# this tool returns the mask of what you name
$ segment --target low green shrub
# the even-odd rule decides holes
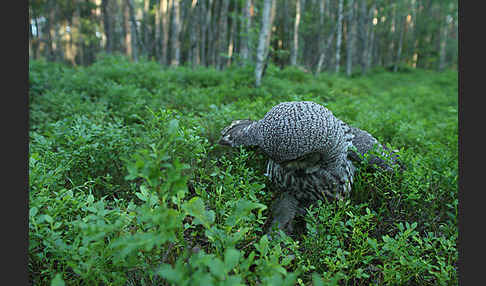
[[[363,77],[346,78],[340,75],[323,73],[316,76],[296,68],[267,67],[261,88],[253,87],[253,66],[233,66],[223,71],[206,68],[167,68],[143,59],[134,64],[122,56],[101,55],[96,63],[87,67],[69,68],[62,65],[40,61],[29,61],[29,274],[33,285],[63,284],[74,285],[226,285],[457,285],[458,130],[457,71],[436,72],[419,70],[401,70],[398,74],[376,69]],[[392,150],[397,150],[405,170],[388,173],[373,172],[363,164],[358,165],[351,198],[338,202],[321,202],[308,209],[306,215],[297,221],[297,232],[291,237],[282,233],[270,237],[265,234],[271,206],[276,194],[264,174],[266,159],[262,152],[254,148],[226,148],[217,144],[222,129],[235,119],[259,119],[276,103],[293,100],[311,100],[326,106],[338,117],[349,124],[367,130]]]

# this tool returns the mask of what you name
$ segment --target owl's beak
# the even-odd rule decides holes
[[[230,134],[229,136],[229,134],[225,136],[222,136],[220,140],[219,139],[218,144],[225,146],[231,146],[231,141],[229,139]]]

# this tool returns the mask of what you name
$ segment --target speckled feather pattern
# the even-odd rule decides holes
[[[349,127],[337,118],[325,107],[316,103],[308,101],[301,102],[284,102],[275,106],[269,111],[265,115],[258,123],[256,131],[261,141],[257,143],[271,159],[278,163],[296,159],[310,153],[317,152],[324,154],[331,160],[346,151],[351,144],[352,135],[349,131]]]
[[[274,205],[274,223],[282,227],[288,226],[294,216],[311,203],[325,198],[336,199],[342,199],[350,194],[355,168],[351,160],[360,158],[350,147],[355,145],[358,152],[362,154],[368,152],[376,143],[380,146],[377,140],[367,132],[349,126],[334,116],[331,111],[319,104],[308,101],[282,102],[269,110],[262,119],[257,121],[247,120],[236,120],[223,130],[220,144],[232,146],[258,146],[270,157],[267,166],[266,175],[279,190],[281,195]]]

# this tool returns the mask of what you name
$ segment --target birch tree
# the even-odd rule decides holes
[[[155,17],[155,24],[154,22],[155,28],[154,40],[155,42],[155,56],[160,62],[161,46],[161,8],[161,0],[156,0]]]
[[[164,65],[168,65],[168,50],[169,44],[168,46],[169,40],[169,22],[168,5],[168,1],[166,0],[160,0],[160,7],[159,7],[161,22],[161,32],[162,30],[161,39],[162,37],[161,44],[161,53],[159,62]]]
[[[338,9],[338,21],[337,34],[336,51],[336,55],[335,57],[336,61],[335,72],[338,73],[340,68],[340,52],[342,40],[342,32],[343,12],[343,0],[339,0]]]
[[[237,18],[238,10],[238,2],[237,0],[233,0],[234,5],[234,9],[232,13],[231,14],[231,29],[229,37],[228,52],[227,66],[231,65],[238,44],[237,27],[237,22],[238,16]]]
[[[153,42],[153,38],[152,40],[150,36],[150,32],[152,25],[150,22],[151,17],[150,17],[149,13],[150,7],[150,1],[148,0],[144,0],[143,15],[143,27],[142,25],[143,31],[143,40],[144,50],[145,54],[149,55],[151,50],[150,48]]]
[[[219,37],[219,47],[216,49],[219,51],[216,60],[216,65],[218,69],[222,70],[227,58],[227,45],[228,23],[228,18],[229,0],[222,0],[221,12],[220,14],[219,25],[220,30]]]
[[[197,37],[196,33],[199,26],[199,19],[198,14],[200,13],[200,9],[197,5],[197,0],[192,0],[188,20],[190,24],[189,27],[189,46],[188,59],[193,67],[199,64],[200,59],[199,50],[199,41],[197,41]]]
[[[369,24],[372,20],[368,15],[366,4],[367,0],[360,0],[359,16],[358,31],[358,35],[360,46],[360,58],[359,56],[362,75],[365,73],[366,59],[366,49],[368,41]]]
[[[217,15],[220,9],[220,1],[216,0],[217,1],[212,1],[214,7],[212,8],[214,11],[211,16],[211,26],[209,29],[210,35],[211,35],[210,39],[208,43],[208,51],[209,57],[208,61],[209,61],[208,65],[216,66],[217,60],[217,56],[219,37],[218,38],[219,32],[219,28],[217,19]],[[211,12],[211,8],[209,8],[210,10]]]
[[[445,69],[446,61],[445,62],[446,56],[447,36],[449,28],[449,20],[451,16],[449,14],[449,10],[448,12],[446,8],[446,13],[444,13],[443,20],[440,26],[440,37],[439,42],[440,40],[439,61],[438,70],[441,71]]]
[[[181,47],[179,35],[180,33],[180,5],[179,0],[172,0],[172,11],[173,15],[172,19],[172,23],[171,46],[171,60],[170,62],[171,66],[178,66],[180,63],[180,45]]]
[[[363,74],[368,73],[366,72],[370,69],[372,62],[373,56],[375,40],[375,21],[376,3],[375,1],[369,11],[369,16],[368,29],[369,39],[367,40],[367,44],[365,48],[366,49],[364,53],[365,57],[365,63],[363,71]]]
[[[401,61],[401,58],[403,43],[404,36],[407,28],[406,23],[406,15],[401,15],[400,18],[400,23],[399,25],[400,29],[400,33],[398,45],[398,49],[394,65],[393,71],[396,72],[398,71],[398,67]]]
[[[243,15],[242,28],[240,44],[241,42],[241,50],[240,54],[243,61],[245,63],[247,62],[249,58],[250,34],[251,22],[251,18],[250,11],[252,3],[252,0],[246,0],[245,5],[243,11]]]
[[[207,13],[207,15],[205,21],[205,31],[207,39],[206,52],[204,53],[205,57],[205,65],[208,66],[212,64],[212,59],[211,55],[212,55],[211,49],[214,41],[213,42],[214,35],[212,27],[212,23],[213,23],[212,19],[213,17],[212,8],[214,4],[214,0],[208,0]]]
[[[112,36],[113,34],[110,15],[108,11],[108,2],[111,0],[102,0],[102,5],[101,5],[103,17],[104,31],[104,33],[106,38],[105,51],[110,54],[113,50],[113,45]]]
[[[128,6],[127,1],[124,1],[123,8],[123,21],[124,29],[125,33],[124,44],[127,56],[133,59],[132,40],[131,25],[130,23],[129,10]]]
[[[291,51],[290,64],[295,66],[297,63],[298,50],[299,42],[299,27],[301,15],[301,5],[300,0],[296,0],[296,12],[295,16],[294,25],[293,42]]]
[[[138,34],[137,30],[137,26],[135,17],[135,13],[134,9],[133,0],[126,0],[127,6],[128,8],[129,20],[131,24],[130,28],[131,34],[131,38],[130,40],[131,44],[132,56],[135,61],[138,61],[139,43],[140,43]]]
[[[262,15],[262,24],[259,36],[257,51],[257,60],[255,69],[256,85],[258,88],[261,84],[261,82],[264,64],[268,48],[265,44],[266,44],[266,40],[270,32],[271,25],[270,21],[271,17],[271,10],[272,0],[264,0],[264,5]]]
[[[354,0],[349,0],[349,13],[348,17],[347,36],[347,42],[346,47],[347,47],[346,68],[346,74],[348,77],[351,76],[352,68],[353,55],[354,37],[354,5]]]
[[[200,62],[202,65],[206,65],[206,50],[207,40],[206,42],[207,36],[207,5],[206,7],[207,1],[205,0],[199,0],[197,5],[200,5],[199,21],[200,31],[201,31],[200,36],[199,43],[200,41]]]

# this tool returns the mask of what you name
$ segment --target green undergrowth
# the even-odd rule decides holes
[[[457,71],[438,72],[415,70],[399,73],[376,70],[366,76],[349,78],[324,72],[317,77],[294,68],[280,69],[269,65],[260,88],[253,87],[253,67],[231,67],[223,71],[206,68],[165,68],[153,62],[131,62],[121,57],[103,56],[92,66],[72,68],[42,61],[29,61],[29,276],[34,285],[116,285],[457,285],[458,128]],[[383,174],[358,165],[351,197],[345,201],[320,203],[312,206],[300,220],[301,230],[291,237],[282,234],[268,239],[265,231],[275,193],[264,175],[266,158],[257,149],[230,149],[217,144],[222,129],[234,119],[259,119],[276,103],[295,100],[310,100],[324,105],[343,121],[367,131],[399,153],[405,171]]]

